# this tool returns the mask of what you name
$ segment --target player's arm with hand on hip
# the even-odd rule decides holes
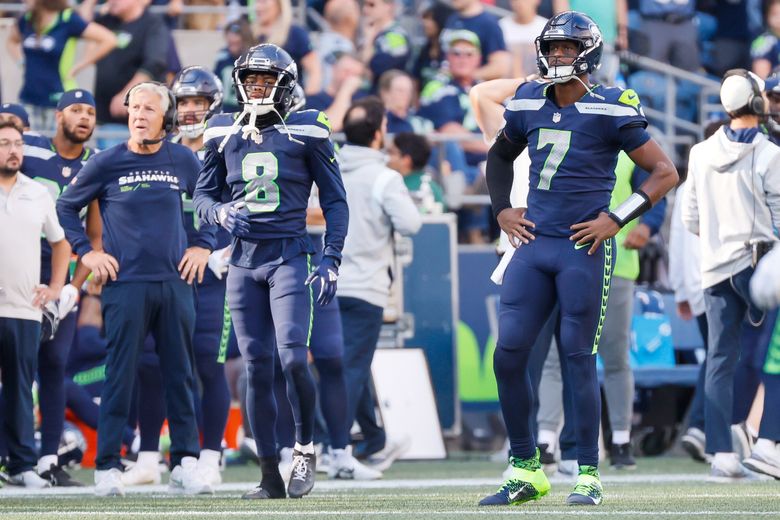
[[[636,126],[622,129],[623,148],[635,164],[650,173],[647,179],[629,198],[609,213],[601,212],[596,219],[571,226],[573,234],[570,239],[580,245],[591,244],[587,254],[594,254],[602,242],[615,236],[624,225],[648,211],[651,207],[662,199],[680,180],[675,166],[656,141],[649,137],[645,129]],[[643,142],[640,146],[633,147],[631,143]]]

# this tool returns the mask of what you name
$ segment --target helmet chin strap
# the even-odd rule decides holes
[[[251,100],[244,103],[243,110],[234,123],[219,145],[218,150],[221,154],[230,137],[240,128],[242,133],[241,136],[244,140],[251,139],[259,143],[260,135],[260,130],[256,125],[258,117],[268,114],[272,112],[278,116],[285,130],[288,140],[299,144],[304,145],[305,143],[293,137],[286,124],[284,119],[278,111],[273,103],[269,104],[262,103],[270,98],[263,98],[258,100]],[[242,122],[246,116],[249,116],[248,124],[242,125]]]
[[[573,65],[566,66],[561,66],[549,67],[546,79],[548,79],[555,83],[561,84],[566,83],[574,79],[580,82],[587,90],[586,94],[594,97],[603,101],[604,97],[594,92],[596,85],[591,86],[585,83],[579,76],[575,74]],[[558,72],[563,69],[566,72],[559,74]],[[554,71],[553,75],[549,74]]]

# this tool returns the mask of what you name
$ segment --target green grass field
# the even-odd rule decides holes
[[[265,518],[412,519],[459,519],[539,516],[545,520],[580,516],[616,519],[649,518],[682,518],[689,517],[713,519],[780,518],[780,482],[773,481],[738,484],[710,484],[705,481],[708,467],[680,458],[639,459],[639,469],[631,472],[602,471],[606,498],[601,506],[593,508],[574,508],[565,506],[565,498],[571,489],[572,483],[554,479],[551,493],[538,502],[510,508],[479,508],[475,505],[481,497],[495,490],[499,483],[502,467],[484,460],[459,456],[443,462],[400,462],[386,472],[384,480],[368,483],[320,480],[311,495],[300,500],[283,500],[264,502],[240,500],[241,491],[251,488],[260,476],[257,466],[229,468],[224,475],[225,483],[215,496],[189,498],[168,495],[158,487],[155,492],[138,492],[144,488],[129,488],[125,499],[96,498],[86,489],[77,494],[25,494],[19,489],[0,489],[0,519],[34,518],[55,519],[86,518],[177,518],[181,520],[236,518]],[[91,482],[93,472],[82,470],[73,473],[84,482]]]

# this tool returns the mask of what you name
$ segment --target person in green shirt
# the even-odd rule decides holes
[[[432,179],[424,169],[427,164],[431,154],[431,147],[427,140],[424,136],[408,132],[403,132],[395,135],[393,142],[388,149],[389,160],[388,166],[402,174],[405,184],[417,206],[422,213],[439,213],[446,211],[442,187]]]

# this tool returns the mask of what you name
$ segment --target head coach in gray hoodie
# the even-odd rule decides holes
[[[711,476],[716,479],[731,480],[749,476],[742,466],[780,478],[780,456],[774,446],[780,438],[780,412],[776,409],[780,391],[780,371],[776,374],[764,373],[766,395],[758,442],[744,462],[736,456],[730,429],[734,397],[734,374],[740,356],[750,356],[751,344],[741,344],[741,326],[746,313],[755,322],[762,319],[750,298],[749,285],[758,249],[767,249],[778,242],[777,230],[780,226],[780,148],[771,142],[759,127],[766,114],[766,103],[762,95],[764,82],[754,74],[740,68],[725,73],[719,97],[731,120],[709,138],[690,149],[687,187],[682,202],[682,220],[687,229],[700,237],[702,282],[709,337],[705,384],[705,418],[706,452],[714,455]]]
[[[421,228],[421,218],[400,174],[386,166],[387,158],[382,150],[386,131],[385,108],[379,99],[373,96],[362,99],[351,106],[345,116],[343,128],[347,142],[339,153],[339,161],[350,210],[349,231],[344,246],[337,293],[344,334],[344,367],[347,386],[347,424],[354,422],[359,399],[370,378],[370,368],[382,324],[384,307],[387,305],[391,281],[390,271],[394,259],[393,234],[412,235]]]

